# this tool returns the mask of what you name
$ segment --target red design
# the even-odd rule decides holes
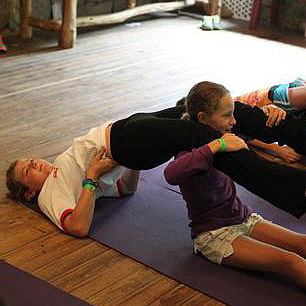
[[[116,183],[118,191],[120,196],[121,196],[125,195],[123,194],[120,180],[119,178]]]
[[[56,178],[57,178],[57,175],[58,167],[53,167],[52,172],[53,170],[53,177]]]
[[[64,222],[66,217],[72,213],[73,211],[73,209],[68,209],[64,211],[61,215],[60,219],[60,223],[63,229],[66,233],[70,233],[69,232],[65,226]]]

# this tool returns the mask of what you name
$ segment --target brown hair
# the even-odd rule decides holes
[[[229,92],[224,86],[220,84],[207,81],[203,81],[196,84],[192,87],[188,94],[186,98],[187,102],[187,113],[185,113],[183,118],[186,119],[194,120],[198,121],[197,116],[199,112],[203,112],[210,116],[217,110],[220,105],[221,100],[225,95],[229,93]]]
[[[8,191],[7,196],[14,201],[19,202],[27,202],[26,198],[25,197],[25,193],[28,189],[28,187],[19,182],[15,179],[15,172],[14,174],[15,167],[18,161],[19,160],[15,160],[10,166],[7,171],[6,176],[6,182]]]

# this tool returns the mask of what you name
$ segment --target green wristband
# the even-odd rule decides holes
[[[84,189],[92,191],[95,191],[96,187],[94,185],[87,183],[88,184],[84,184],[83,187]]]
[[[225,152],[226,150],[226,143],[224,139],[222,138],[217,138],[219,139],[215,139],[220,143],[221,147],[220,153],[221,152]]]

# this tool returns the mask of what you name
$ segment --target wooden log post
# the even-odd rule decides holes
[[[30,26],[38,28],[52,32],[55,32],[60,33],[61,31],[61,24],[55,21],[46,20],[42,20],[34,17],[30,17],[28,23]]]
[[[76,30],[77,24],[77,0],[63,0],[63,9],[62,28],[60,32],[59,43],[60,47],[65,49],[69,48],[73,48],[74,45],[76,40],[77,28]]]
[[[272,0],[270,12],[270,23],[272,26],[276,26],[277,25],[277,21],[279,6],[279,0]]]
[[[253,3],[252,9],[251,18],[249,26],[250,31],[251,30],[253,30],[257,28],[261,3],[263,1],[259,0],[254,0]],[[271,0],[270,13],[270,23],[273,27],[274,26],[277,24],[277,17],[279,5],[279,0]]]
[[[259,15],[260,6],[261,4],[261,0],[254,0],[253,3],[252,7],[251,18],[249,26],[249,29],[252,30],[256,29],[257,27]]]
[[[21,0],[20,21],[20,34],[22,39],[24,40],[28,39],[32,37],[32,28],[29,24],[29,20],[31,16],[32,12],[32,0]]]

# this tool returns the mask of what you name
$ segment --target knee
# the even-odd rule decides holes
[[[306,258],[306,235],[302,234],[298,234],[297,241],[296,239],[295,247],[296,253],[297,253],[303,257]]]
[[[286,273],[290,271],[292,272],[295,271],[299,271],[301,268],[301,266],[305,267],[305,259],[303,258],[299,255],[293,252],[285,251],[278,257],[278,258],[275,262],[279,271],[282,271]]]

